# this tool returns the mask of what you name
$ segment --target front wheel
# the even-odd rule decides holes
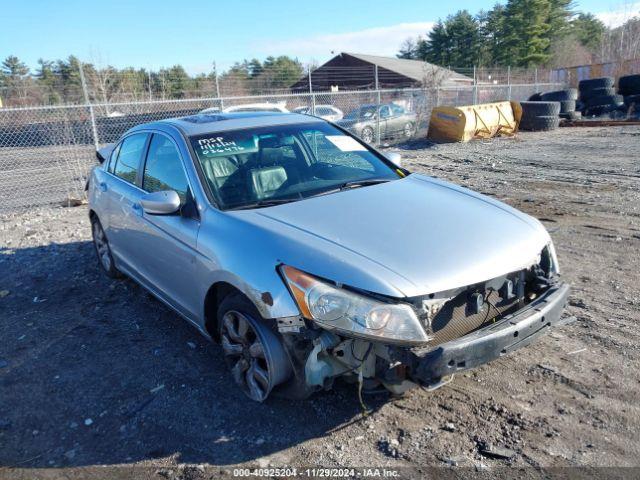
[[[284,382],[291,376],[292,370],[291,364],[285,349],[276,333],[271,330],[252,303],[242,295],[232,294],[223,300],[218,310],[218,323],[221,342],[225,358],[235,382],[248,397],[255,401],[264,402],[274,387]]]
[[[361,136],[362,140],[366,143],[369,144],[373,144],[374,140],[374,132],[372,128],[370,127],[365,127],[362,131]]]

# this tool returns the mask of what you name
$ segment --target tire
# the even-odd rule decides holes
[[[577,89],[571,88],[566,90],[555,91],[544,93],[540,96],[542,101],[568,101],[572,100],[574,101],[578,99],[578,93]]]
[[[519,128],[522,130],[531,131],[549,131],[554,130],[558,128],[560,122],[560,118],[556,115],[554,116],[541,116],[524,120],[520,124]]]
[[[587,117],[597,117],[605,115],[610,113],[620,108],[620,105],[610,104],[606,105],[599,105],[587,108],[583,115]]]
[[[634,95],[629,95],[624,97],[624,104],[628,107],[629,107],[635,103],[636,107],[640,107],[640,94],[636,94]]]
[[[560,114],[565,113],[572,112],[576,110],[576,100],[565,100],[559,102],[560,104]]]
[[[404,125],[403,130],[403,138],[408,139],[412,138],[415,133],[415,127],[413,123],[409,122],[408,122]]]
[[[632,75],[621,76],[618,80],[618,85],[620,93],[626,95],[635,95],[640,94],[640,74],[636,74]]]
[[[541,102],[520,102],[523,110],[523,119],[525,119],[543,116],[557,116],[560,112],[560,102]]]
[[[267,399],[273,388],[288,380],[292,373],[292,365],[285,348],[277,333],[272,330],[261,316],[253,303],[240,293],[232,293],[223,299],[218,309],[217,316],[218,329],[226,363],[230,368],[232,377],[235,382],[248,397],[255,401],[262,402]]]
[[[616,93],[614,88],[611,87],[607,88],[597,88],[590,90],[586,91],[582,96],[581,94],[581,99],[588,101],[588,100],[596,97],[605,96],[615,95]]]
[[[534,102],[542,101],[542,94],[540,93],[533,93],[528,99],[528,101]]]
[[[601,77],[603,78],[598,78],[583,80],[579,82],[579,89],[581,93],[594,89],[599,88],[608,88],[613,87],[614,83],[614,79],[611,77]]]
[[[572,121],[578,120],[582,119],[582,113],[578,111],[570,111],[572,112],[560,113],[559,116],[560,118]]]
[[[360,137],[365,143],[370,144],[370,145],[374,143],[375,137],[373,129],[370,127],[364,127],[362,131]]]
[[[624,100],[623,96],[619,95],[605,95],[591,98],[586,101],[587,107],[593,107],[600,106],[613,105],[618,106],[624,104]]]
[[[121,272],[116,268],[111,251],[108,240],[99,220],[97,217],[93,217],[91,221],[92,233],[94,247],[100,264],[107,276],[114,279],[123,277]]]

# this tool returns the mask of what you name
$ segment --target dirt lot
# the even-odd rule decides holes
[[[546,336],[536,344],[466,375],[434,393],[416,390],[397,400],[384,395],[365,397],[373,413],[362,418],[354,386],[344,385],[300,403],[273,399],[262,405],[249,401],[235,387],[223,365],[221,351],[131,281],[112,281],[100,272],[90,242],[86,208],[50,208],[0,218],[0,466],[22,468],[0,475],[29,478],[39,469],[77,467],[64,473],[73,478],[99,471],[98,477],[211,478],[221,470],[231,472],[234,466],[372,466],[397,468],[405,476],[439,467],[438,474],[536,477],[546,468],[581,466],[587,475],[638,476],[640,470],[603,470],[594,467],[640,467],[640,273],[640,127],[562,129],[549,133],[522,133],[518,138],[466,144],[433,146],[416,142],[403,150],[409,168],[459,183],[502,200],[543,220],[555,241],[564,276],[574,287],[568,313],[578,321]],[[512,460],[487,457],[479,452],[489,444],[514,451]]]

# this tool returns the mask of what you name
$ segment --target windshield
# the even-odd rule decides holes
[[[375,104],[370,106],[364,106],[357,109],[351,112],[343,118],[351,120],[360,119],[372,119],[376,112],[376,108]]]
[[[391,164],[385,161],[363,144],[329,124],[319,123],[275,126],[215,133],[190,138],[191,142],[205,177],[221,208],[227,209],[256,207],[287,201],[293,201],[338,190],[347,186],[362,186],[380,181],[396,180],[402,176]]]

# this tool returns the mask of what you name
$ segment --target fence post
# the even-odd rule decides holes
[[[381,142],[380,118],[380,114],[381,96],[379,86],[378,66],[377,63],[374,67],[375,79],[375,89],[377,93],[376,121],[376,145],[379,146]]]
[[[534,86],[535,90],[534,93],[537,93],[538,91],[538,68],[536,67],[534,71]]]
[[[507,73],[508,93],[508,100],[510,101],[512,97],[512,93],[511,76],[511,68],[512,67],[508,66]]]
[[[149,70],[148,73],[148,85],[149,101],[152,101],[152,83],[151,70]]]
[[[215,82],[216,91],[216,95],[218,100],[220,104],[220,109],[221,111],[224,107],[223,101],[220,96],[219,79],[217,73],[217,66],[215,60],[213,63],[213,70]]]
[[[474,64],[473,71],[473,102],[472,102],[475,106],[478,102],[478,89],[477,76],[476,67]]]
[[[314,91],[313,92],[312,75],[311,67],[309,64],[308,70],[308,74],[309,92],[311,96],[311,114],[315,116],[316,105],[316,101]]]
[[[81,83],[85,104],[89,109],[91,123],[92,129],[93,141],[96,152],[99,148],[99,142],[94,111],[93,106],[90,101],[87,87],[84,74],[82,62],[79,61],[79,71]]]

